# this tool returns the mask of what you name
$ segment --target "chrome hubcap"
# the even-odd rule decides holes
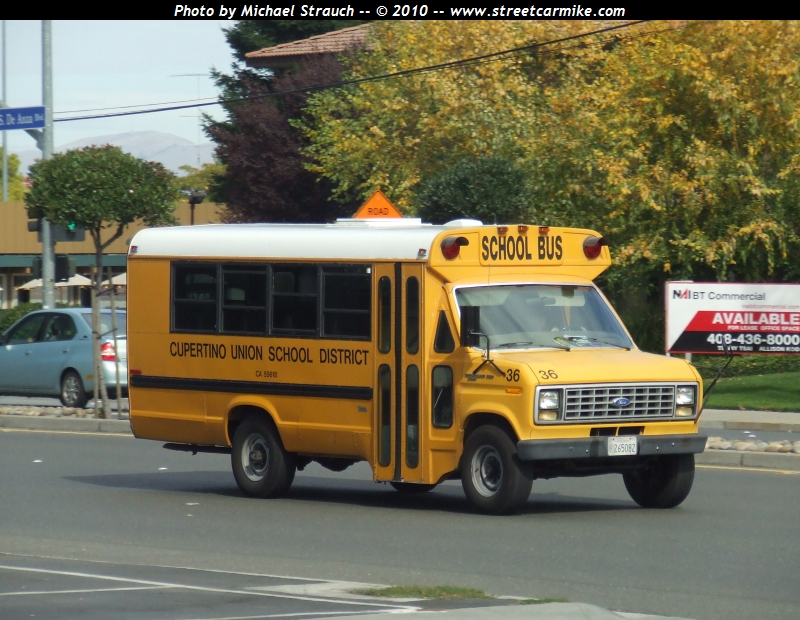
[[[503,475],[503,468],[502,461],[499,454],[495,448],[487,445],[480,448],[475,454],[472,459],[471,468],[473,484],[477,491],[484,497],[490,497],[497,493],[501,486]]]
[[[78,401],[79,391],[80,388],[77,379],[71,375],[65,378],[62,390],[62,395],[65,402],[70,406],[74,405]]]
[[[242,465],[244,472],[251,481],[257,482],[263,479],[266,475],[268,469],[269,453],[269,448],[264,437],[256,433],[248,435],[242,447],[241,454]]]

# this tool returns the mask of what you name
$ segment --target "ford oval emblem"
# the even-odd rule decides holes
[[[623,408],[628,406],[632,403],[628,398],[622,397],[614,399],[611,403],[611,405],[618,408]]]

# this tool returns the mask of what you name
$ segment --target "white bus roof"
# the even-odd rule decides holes
[[[482,226],[477,220],[460,220],[439,226],[423,224],[417,219],[408,218],[403,220],[343,220],[333,224],[221,224],[143,229],[131,241],[129,252],[133,257],[152,256],[198,258],[267,258],[351,260],[355,259],[378,260],[403,260],[428,258],[433,240],[443,231],[461,228]]]

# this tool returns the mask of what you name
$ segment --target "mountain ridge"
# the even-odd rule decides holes
[[[200,165],[213,162],[214,143],[208,142],[199,145],[177,135],[154,131],[136,131],[85,138],[61,145],[55,149],[55,153],[74,149],[111,144],[136,157],[150,161],[157,161],[177,174],[181,174],[180,166],[185,165],[198,167],[198,156]],[[17,151],[21,164],[20,169],[23,174],[27,175],[29,167],[42,155],[38,149]]]

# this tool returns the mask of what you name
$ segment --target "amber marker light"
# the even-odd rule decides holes
[[[545,226],[540,226],[538,230],[540,235],[547,235],[549,232],[549,227]]]
[[[526,225],[519,225],[518,228],[518,233],[527,233],[529,227]]]
[[[500,235],[506,235],[509,229],[507,226],[498,226],[497,228],[499,236]]]

